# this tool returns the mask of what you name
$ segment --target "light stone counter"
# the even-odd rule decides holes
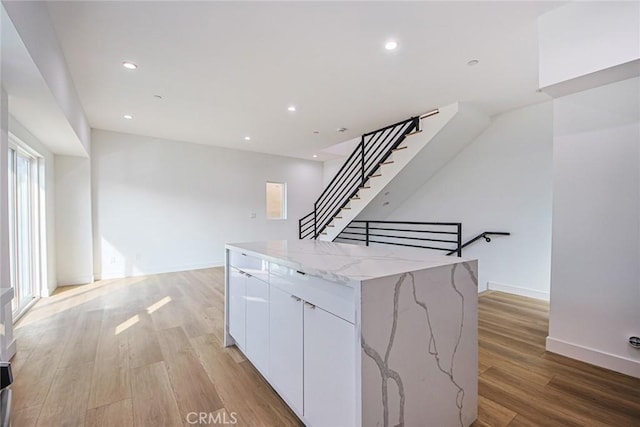
[[[304,310],[295,307],[296,316],[271,329],[265,342],[270,356],[259,359],[252,359],[249,319],[246,328],[249,361],[261,360],[256,366],[308,426],[432,426],[436,427],[469,426],[477,417],[478,384],[477,299],[477,261],[432,254],[424,250],[393,247],[369,247],[318,241],[269,241],[227,245],[229,270],[235,252],[240,255],[237,259],[252,257],[260,259],[265,289],[262,299],[247,296],[247,317],[257,301],[265,301],[264,319],[278,319],[281,310],[302,299]],[[344,325],[342,339],[332,330],[322,337],[322,327],[308,330],[307,324],[315,319],[316,306],[343,319],[339,324]],[[298,321],[303,323],[303,348],[296,350],[301,344],[295,344],[275,359],[273,351],[294,342],[281,336],[281,327],[293,327]],[[286,366],[284,380],[278,366],[279,358],[299,352],[304,361],[296,374],[297,359],[291,359]],[[307,343],[319,339],[322,345],[314,347],[313,354],[307,353]],[[279,384],[304,384],[305,392],[298,396],[302,386],[292,387],[298,394]],[[333,292],[340,295],[341,305],[337,304],[325,295]],[[282,294],[282,290],[293,298],[282,298],[279,305],[272,298]],[[323,392],[318,394],[306,388],[311,382]],[[227,331],[226,342],[229,346],[235,340]],[[283,276],[282,267],[292,269]],[[342,310],[345,301],[351,311]],[[328,416],[326,412],[339,407]]]
[[[459,258],[433,254],[428,251],[389,245],[373,247],[313,240],[271,241],[227,244],[226,247],[259,257],[278,264],[338,283],[355,285],[366,280],[384,277],[406,272],[419,270],[459,263]]]

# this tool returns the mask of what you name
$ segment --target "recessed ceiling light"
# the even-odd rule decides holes
[[[318,134],[321,133],[317,130],[314,130],[313,133],[314,134]]]
[[[478,64],[479,62],[479,60],[475,59],[473,59],[467,62],[468,67],[469,66],[474,66]]]
[[[347,130],[347,128],[343,127],[340,128],[339,129],[338,127],[337,132],[342,133],[346,132]]]
[[[157,94],[153,95],[153,96],[158,99],[162,99],[162,96]]]
[[[311,157],[316,158],[319,156],[315,154]]]
[[[133,116],[128,114],[127,114],[123,116],[124,119],[128,119],[129,120],[133,119]]]
[[[393,40],[388,40],[385,44],[384,46],[386,50],[395,50],[398,46],[398,45],[397,41]]]
[[[251,140],[251,137],[250,136],[246,136],[245,135],[244,140],[249,141]]]
[[[296,106],[292,105],[291,105],[286,109],[290,112],[295,112],[296,110]]]
[[[126,61],[122,63],[123,67],[130,70],[134,70],[138,68],[138,67],[135,63],[127,61]]]

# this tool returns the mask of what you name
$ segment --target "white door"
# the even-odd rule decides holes
[[[303,304],[301,299],[271,285],[270,292],[270,307],[269,334],[270,338],[269,351],[269,373],[271,382],[280,394],[294,410],[301,414],[303,413]]]
[[[229,333],[233,338],[240,349],[244,350],[246,341],[245,338],[246,323],[245,319],[246,307],[246,276],[242,272],[232,267],[229,270],[228,298],[229,304],[228,325]]]
[[[30,303],[39,296],[39,289],[41,281],[39,252],[40,248],[40,214],[39,203],[40,191],[37,158],[24,150],[13,145],[9,148],[8,169],[9,186],[8,190],[10,281],[11,285],[14,289],[14,298],[12,302],[12,309],[15,316],[23,312]]]
[[[257,368],[266,376],[268,372],[269,330],[269,286],[267,283],[248,275],[246,283],[246,355]]]
[[[354,325],[336,316],[305,302],[304,307],[304,417],[312,427],[350,427],[355,425],[355,386],[356,382],[355,367],[355,329]]]

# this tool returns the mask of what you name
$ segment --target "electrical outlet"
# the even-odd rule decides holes
[[[250,214],[250,218],[253,219],[257,218],[256,217],[256,213],[255,212],[251,212]]]
[[[112,256],[110,260],[110,264],[116,264],[116,257],[114,256]]]

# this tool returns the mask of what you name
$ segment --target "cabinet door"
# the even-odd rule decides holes
[[[228,296],[228,327],[229,333],[236,342],[236,345],[244,351],[245,347],[245,330],[246,324],[245,320],[246,306],[246,277],[238,270],[234,268],[230,268],[228,288],[229,295]]]
[[[340,427],[353,426],[355,422],[355,382],[355,330],[354,325],[338,317],[305,302],[304,307],[304,417],[312,427]]]
[[[270,292],[270,310],[269,333],[270,338],[269,357],[269,373],[272,384],[281,395],[299,414],[303,414],[303,311],[301,299],[271,285]]]
[[[266,376],[268,372],[269,329],[269,287],[267,283],[248,275],[246,283],[246,355],[257,368]]]

